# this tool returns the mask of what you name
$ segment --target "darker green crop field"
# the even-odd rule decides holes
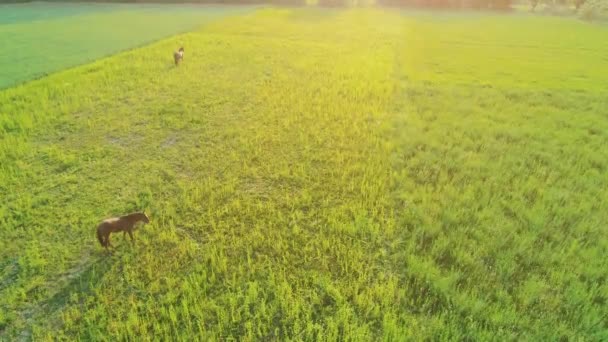
[[[36,3],[24,4],[0,5],[0,89],[15,85],[60,70],[89,62],[108,55],[147,44],[159,39],[195,29],[219,18],[249,12],[253,7],[210,6],[184,5],[142,5],[106,4],[57,4]]]
[[[363,341],[450,340],[503,341],[608,340],[608,195],[608,62],[607,27],[560,18],[478,13],[399,12],[375,10],[266,9],[212,21],[202,28],[12,88],[0,92],[0,340],[340,340]],[[121,234],[112,237],[117,250],[107,256],[94,237],[100,219],[145,209],[152,222],[136,232],[133,246]],[[176,69],[168,53],[180,43],[186,47],[185,63]]]

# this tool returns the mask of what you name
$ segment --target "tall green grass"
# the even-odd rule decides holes
[[[605,28],[552,19],[511,16],[494,17],[374,11],[265,10],[211,23],[201,31],[189,33],[0,92],[0,337],[6,339],[161,340],[220,339],[257,340],[603,340],[607,337],[606,280],[607,164],[608,120],[602,59],[607,49],[601,38]],[[119,235],[112,237],[117,250],[107,257],[93,236],[99,219],[145,208],[153,222],[136,233],[135,246]],[[529,28],[567,30],[586,38],[569,42],[556,35],[531,34]],[[188,47],[184,64],[176,69],[166,52],[181,42]],[[556,46],[562,51],[545,59]]]

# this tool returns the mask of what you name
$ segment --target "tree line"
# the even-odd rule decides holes
[[[355,6],[365,2],[366,5],[372,3],[382,6],[395,7],[414,7],[444,9],[472,9],[506,11],[512,8],[515,0],[45,0],[49,2],[102,2],[125,3],[174,3],[227,4],[242,4],[247,5],[266,4],[290,6],[301,6],[313,4],[325,7],[336,7]],[[531,11],[535,11],[540,7],[549,12],[560,12],[556,9],[566,9],[571,12],[575,11],[581,18],[590,20],[601,19],[608,19],[608,0],[527,0]],[[36,0],[0,0],[0,3],[23,2],[30,2]]]

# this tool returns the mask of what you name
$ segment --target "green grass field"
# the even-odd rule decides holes
[[[608,28],[566,19],[523,15],[459,14],[365,10],[267,9],[209,22],[204,28],[0,91],[0,340],[193,340],[344,340],[359,341],[444,340],[543,341],[566,340],[600,341],[608,339],[608,195],[608,44]],[[112,237],[117,249],[108,257],[95,239],[95,227],[101,219],[142,209],[150,215],[151,223],[137,231],[134,246],[120,234]],[[187,50],[183,66],[173,68],[170,52],[182,42]]]
[[[0,5],[0,70],[0,89],[4,88],[63,69],[90,62],[102,57],[128,49],[148,44],[156,40],[195,29],[220,18],[248,12],[254,7],[175,5],[142,5],[106,4],[55,4],[35,3],[25,4]]]

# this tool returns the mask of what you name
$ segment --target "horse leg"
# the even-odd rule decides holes
[[[109,253],[108,244],[108,236],[104,235],[103,237],[102,235],[102,244],[106,251],[106,253]]]
[[[134,243],[134,237],[133,232],[129,230],[128,233],[131,239],[131,242]]]

